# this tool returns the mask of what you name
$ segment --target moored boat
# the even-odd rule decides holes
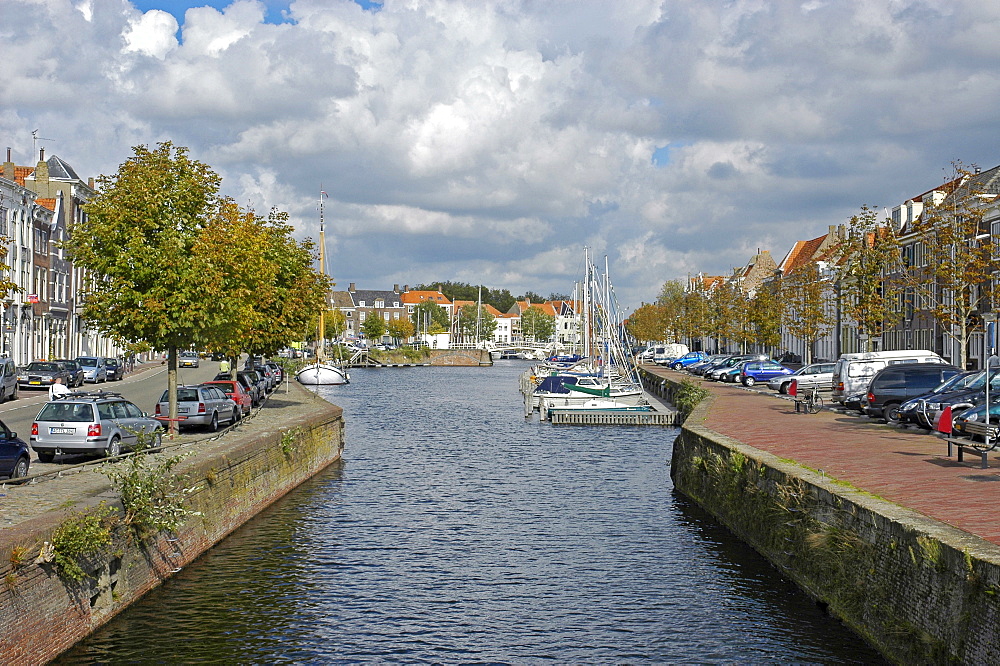
[[[296,374],[296,378],[301,384],[308,385],[325,385],[348,384],[350,381],[349,373],[344,369],[329,363],[325,363],[319,362],[305,367]]]

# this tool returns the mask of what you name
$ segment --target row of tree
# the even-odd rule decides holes
[[[466,283],[448,281],[415,286],[414,290],[439,290],[451,301],[459,300],[474,301],[478,302],[481,294],[483,304],[489,304],[501,313],[509,312],[517,301],[526,301],[536,304],[540,304],[548,301],[569,300],[568,296],[558,293],[552,293],[546,298],[532,291],[527,292],[519,296],[514,297],[508,289],[494,289],[481,285],[473,285]]]
[[[689,340],[714,337],[717,342],[727,340],[746,347],[773,348],[780,344],[782,329],[803,341],[807,350],[835,326],[838,313],[846,321],[851,321],[869,342],[905,319],[925,327],[936,323],[938,330],[958,348],[958,359],[967,360],[970,336],[982,326],[981,314],[993,307],[994,274],[1000,269],[998,240],[984,221],[994,196],[982,190],[978,173],[956,162],[953,178],[943,187],[938,198],[926,201],[920,217],[907,224],[895,226],[888,220],[880,220],[876,210],[865,205],[850,221],[826,254],[787,275],[776,275],[751,294],[745,293],[736,280],[725,280],[705,290],[701,285],[685,285],[676,280],[665,283],[655,304],[644,304],[629,317],[628,330],[639,340]]]

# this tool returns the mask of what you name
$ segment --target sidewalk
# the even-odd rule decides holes
[[[947,444],[926,431],[898,429],[867,418],[825,410],[817,414],[795,413],[792,400],[748,390],[739,385],[723,384],[648,364],[642,367],[653,374],[677,381],[686,378],[699,384],[711,392],[715,399],[703,426],[745,444],[820,471],[835,479],[1000,545],[1000,519],[992,514],[1000,509],[1000,460],[992,456],[989,469],[979,469],[979,458],[967,456],[963,464],[947,457]]]

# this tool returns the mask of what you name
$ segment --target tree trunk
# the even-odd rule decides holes
[[[178,363],[178,351],[176,346],[168,346],[168,387],[167,391],[169,403],[168,418],[169,430],[170,436],[178,433],[178,410],[177,397]]]

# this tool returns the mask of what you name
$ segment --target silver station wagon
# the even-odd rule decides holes
[[[216,431],[221,423],[235,424],[242,416],[242,409],[220,389],[216,386],[204,385],[192,385],[177,387],[178,416],[180,428],[205,426],[211,431]],[[169,392],[165,390],[156,406],[155,417],[165,420],[169,414]]]
[[[158,448],[163,427],[161,423],[143,412],[135,405],[116,393],[106,392],[71,393],[45,404],[36,417],[31,429],[30,446],[37,454],[40,462],[51,462],[55,455],[66,454],[96,453],[109,458],[136,447],[139,433],[152,433],[154,437],[149,446]]]

